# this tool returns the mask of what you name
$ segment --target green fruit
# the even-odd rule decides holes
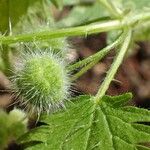
[[[29,53],[25,54],[23,59],[21,60],[20,65],[16,65],[16,69],[15,74],[13,78],[13,82],[14,88],[19,94],[22,98],[23,100],[23,104],[32,106],[32,108],[35,108],[38,112],[47,111],[59,107],[67,97],[68,95],[68,89],[69,85],[67,72],[66,71],[64,62],[54,54],[46,52],[39,52],[37,53]]]

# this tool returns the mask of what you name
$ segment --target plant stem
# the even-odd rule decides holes
[[[69,36],[78,36],[83,35],[88,36],[86,35],[95,33],[104,32],[116,29],[120,29],[124,26],[123,25],[120,20],[111,20],[106,22],[102,22],[95,24],[88,25],[77,27],[69,28],[65,28],[52,31],[46,31],[34,33],[25,34],[21,35],[11,36],[3,37],[5,36],[0,37],[0,43],[9,44],[19,42],[27,42],[35,40],[44,40],[48,39],[64,37]]]
[[[9,44],[19,42],[27,42],[37,40],[44,40],[48,39],[64,37],[71,36],[78,36],[91,34],[96,33],[105,32],[117,29],[122,29],[125,27],[136,25],[136,23],[142,23],[142,22],[150,19],[150,13],[148,12],[144,13],[141,13],[133,16],[129,16],[125,17],[122,21],[118,19],[114,20],[104,21],[106,22],[101,22],[94,24],[87,25],[78,27],[66,28],[56,30],[52,31],[47,31],[32,33],[19,35],[13,36],[1,36],[0,39],[0,43],[3,44]]]
[[[121,42],[123,38],[122,39],[122,34],[116,41],[109,45],[93,55],[89,56],[90,57],[83,59],[85,60],[78,61],[78,62],[67,67],[68,70],[71,71],[72,71],[79,68],[84,66],[87,65],[87,64],[92,62],[95,61],[97,62],[97,59],[99,61],[100,60],[112,49],[116,47]]]
[[[75,81],[77,79],[90,69],[96,64],[100,61],[98,59],[92,62],[87,65],[74,75],[73,76],[71,79],[71,81]]]
[[[126,53],[130,44],[130,43],[132,36],[132,32],[129,28],[129,31],[126,33],[125,31],[125,39],[121,48],[113,62],[109,71],[108,72],[106,77],[99,90],[98,91],[97,96],[96,94],[95,99],[96,103],[98,103],[105,94],[107,90],[108,89],[111,82],[113,80],[116,73],[118,69],[121,64]]]
[[[93,55],[87,58],[72,65],[67,68],[70,71],[72,71],[80,67],[83,67],[80,71],[73,75],[73,78],[72,76],[71,81],[73,81],[80,77],[81,76],[96,64],[105,56],[106,56],[106,53],[107,55],[109,51],[114,48],[120,44],[123,38],[122,34],[116,41],[104,48],[100,51]]]

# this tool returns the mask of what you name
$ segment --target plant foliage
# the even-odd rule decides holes
[[[150,121],[150,112],[146,110],[126,105],[129,100],[133,96],[129,93],[121,95],[112,97],[108,96],[103,97],[99,104],[94,103],[93,97],[85,96],[81,96],[73,99],[74,104],[73,104],[65,111],[60,112],[49,116],[45,116],[41,121],[48,125],[43,125],[30,131],[30,132],[24,135],[20,140],[21,143],[28,143],[33,141],[40,142],[33,146],[25,147],[29,150],[31,150],[44,149],[42,150],[55,149],[59,150],[63,149],[68,150],[72,149],[77,150],[93,149],[108,150],[133,150],[142,148],[149,149],[144,146],[140,143],[150,142],[150,127],[141,123]]]
[[[63,150],[61,149],[70,150],[90,150],[94,149],[101,150],[150,150],[150,148],[144,144],[150,141],[150,128],[146,123],[150,122],[150,111],[132,106],[128,106],[128,102],[133,96],[129,93],[112,97],[105,95],[110,84],[114,79],[118,69],[127,53],[132,48],[136,41],[150,40],[150,5],[149,0],[117,0],[113,1],[109,0],[21,0],[0,0],[0,70],[9,77],[15,76],[13,80],[17,82],[15,89],[18,94],[22,95],[22,99],[18,98],[20,102],[24,103],[29,102],[28,109],[35,113],[37,106],[42,109],[40,120],[36,121],[42,125],[36,127],[25,134],[27,124],[23,124],[24,117],[18,120],[19,111],[12,113],[14,110],[7,114],[0,110],[0,148],[3,149],[7,147],[9,143],[15,140],[22,148],[30,150]],[[51,114],[44,114],[44,112],[49,112],[49,106],[54,102],[62,102],[68,92],[68,85],[63,82],[59,82],[59,78],[62,81],[66,79],[70,82],[78,78],[97,63],[113,49],[117,49],[115,58],[109,70],[96,95],[92,96],[85,95],[74,98],[66,102],[66,108]],[[68,45],[65,37],[80,36],[86,37],[91,34],[101,33],[102,32],[107,32],[107,36],[108,46],[89,57],[72,64],[66,63]],[[15,68],[12,61],[16,57],[24,52],[24,60],[29,62],[27,64],[22,61],[21,65],[26,68]],[[63,6],[69,13],[61,19],[59,18],[63,13]],[[28,54],[34,54],[34,56],[38,56],[34,62],[31,61],[33,57]],[[62,64],[58,66],[61,62],[65,62],[65,66]],[[55,59],[51,59],[53,55],[56,55]]]

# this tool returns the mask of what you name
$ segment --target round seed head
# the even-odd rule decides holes
[[[59,58],[55,55],[47,52],[40,52],[36,53],[29,53],[25,54],[25,55],[19,64],[21,65],[16,65],[16,69],[15,74],[12,81],[13,81],[14,88],[19,94],[21,98],[22,96],[23,103],[21,104],[29,105],[33,108],[40,112],[44,111],[48,111],[61,105],[68,95],[68,91],[69,83],[68,76],[66,71],[64,62]]]

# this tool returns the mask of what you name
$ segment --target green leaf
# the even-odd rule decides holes
[[[99,19],[108,15],[108,13],[109,12],[105,11],[105,9],[97,2],[91,5],[83,5],[74,7],[69,14],[69,15],[57,23],[57,26],[60,27],[64,27],[64,26],[66,27],[75,26],[83,24],[87,24],[88,22],[97,21]]]
[[[91,149],[110,150],[125,150],[150,149],[140,144],[142,143],[150,141],[150,127],[143,124],[138,124],[137,122],[150,122],[150,112],[147,110],[129,106],[125,106],[125,105],[131,97],[131,93],[129,93],[118,96],[112,97],[106,96],[101,100],[100,104],[94,104],[93,97],[85,96],[81,96],[74,99],[75,103],[70,106],[66,111],[62,111],[58,113],[54,114],[50,116],[45,116],[41,121],[47,124],[32,130],[26,134],[20,139],[20,143],[26,145],[26,149],[31,150],[35,150],[39,149],[46,150],[52,149],[79,150]],[[40,142],[35,145],[31,146],[31,142]]]
[[[0,28],[0,33],[1,31],[4,35],[4,33],[9,32],[10,25],[12,27],[13,27],[19,22],[21,17],[25,14],[27,13],[28,8],[34,4],[38,1],[41,1],[39,0],[24,0],[20,2],[20,0],[0,0],[0,21],[1,19]]]

